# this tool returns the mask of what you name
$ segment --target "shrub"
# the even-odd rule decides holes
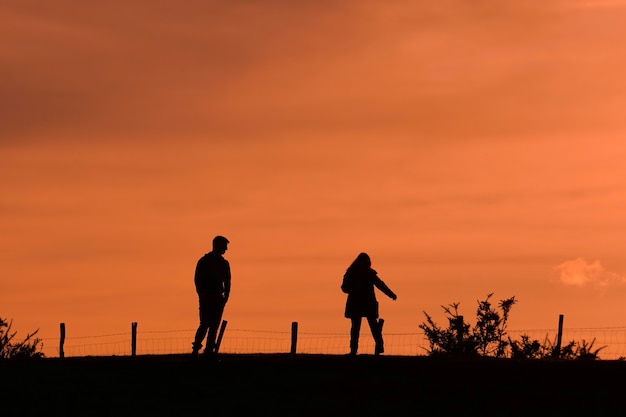
[[[514,341],[510,340],[511,354],[511,358],[532,359],[538,358],[541,359],[549,358],[585,360],[593,360],[598,359],[599,352],[608,346],[604,346],[594,349],[595,337],[590,343],[583,339],[581,342],[572,340],[564,346],[563,345],[557,353],[557,347],[552,344],[547,337],[542,344],[537,340],[532,340],[526,335],[522,335],[520,341]]]
[[[478,302],[476,323],[473,327],[464,321],[463,316],[459,314],[459,303],[454,303],[442,307],[448,321],[448,328],[440,328],[428,313],[424,312],[427,320],[419,325],[424,332],[429,342],[429,355],[457,355],[503,357],[509,357],[519,359],[539,359],[552,358],[586,360],[598,359],[599,352],[606,347],[594,348],[595,338],[591,342],[581,341],[571,341],[558,350],[546,337],[543,343],[532,339],[527,335],[521,335],[520,340],[512,340],[507,334],[507,323],[512,306],[516,303],[515,297],[502,300],[498,303],[498,309],[494,308],[490,300],[493,294],[488,294],[485,300]]]
[[[599,348],[593,348],[595,341],[595,337],[591,342],[587,342],[583,339],[582,341],[578,342],[574,341],[570,341],[565,347],[562,347],[561,351],[558,357],[562,359],[592,360],[598,359],[598,353],[607,346],[603,346]]]
[[[536,340],[531,340],[529,336],[524,334],[519,337],[522,340],[516,341],[509,338],[509,344],[511,351],[511,358],[518,359],[538,359],[552,357],[555,350],[551,346],[547,336],[543,344]]]
[[[21,358],[39,358],[44,356],[43,352],[40,351],[43,346],[42,341],[36,337],[38,330],[26,335],[25,339],[21,341],[14,341],[17,332],[11,332],[12,322],[0,317],[0,360],[4,359]]]
[[[429,341],[429,355],[450,354],[455,354],[502,357],[506,354],[509,343],[506,330],[507,322],[511,308],[516,302],[515,297],[499,301],[499,311],[492,306],[490,299],[493,294],[489,294],[485,300],[478,302],[477,315],[477,320],[474,328],[464,321],[463,316],[459,314],[458,308],[460,303],[454,303],[442,307],[448,321],[448,328],[442,328],[437,325],[429,314],[424,312],[427,320],[419,325]]]

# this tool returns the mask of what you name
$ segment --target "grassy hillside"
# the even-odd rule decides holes
[[[0,362],[1,416],[159,416],[212,415],[367,416],[478,416],[576,415],[616,415],[623,410],[625,361],[516,361],[509,359],[436,359],[427,357],[298,355],[221,355],[218,361],[193,361],[186,355],[167,356],[52,358],[21,362],[11,361]]]

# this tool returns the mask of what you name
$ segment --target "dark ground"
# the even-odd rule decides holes
[[[302,355],[272,355],[220,355],[219,361],[193,361],[186,355],[122,357],[51,358],[37,360],[0,362],[0,417],[29,416],[265,416],[546,416],[626,416],[626,361],[518,361],[510,359],[438,359],[430,357]]]

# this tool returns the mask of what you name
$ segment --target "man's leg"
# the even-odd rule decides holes
[[[358,345],[360,333],[361,323],[362,320],[360,316],[351,318],[350,347],[350,355],[356,355],[358,349]]]
[[[219,326],[223,315],[224,305],[222,301],[218,299],[216,306],[215,304],[211,313],[208,329],[207,344],[204,353],[207,354],[211,354],[215,353],[216,341]]]
[[[196,356],[202,347],[202,343],[207,333],[209,327],[207,323],[201,321],[195,335],[194,341],[192,345],[192,355]]]
[[[202,295],[199,299],[199,320],[200,322],[196,332],[192,346],[192,355],[197,356],[199,351],[202,347],[202,343],[206,335],[209,328],[210,323],[208,319],[208,309],[207,300]]]
[[[208,329],[207,344],[204,353],[207,354],[211,354],[215,352],[215,349],[217,333],[219,325],[219,319],[217,322],[213,321],[211,324]]]

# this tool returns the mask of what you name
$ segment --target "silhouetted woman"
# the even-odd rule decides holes
[[[376,271],[371,268],[371,261],[369,255],[361,252],[347,269],[343,279],[341,288],[344,293],[348,294],[345,311],[345,317],[351,319],[350,355],[356,355],[357,351],[361,325],[363,316],[367,319],[375,342],[375,354],[378,355],[384,352],[384,347],[381,327],[378,322],[378,304],[375,294],[374,286],[395,301],[397,296],[378,276]]]

